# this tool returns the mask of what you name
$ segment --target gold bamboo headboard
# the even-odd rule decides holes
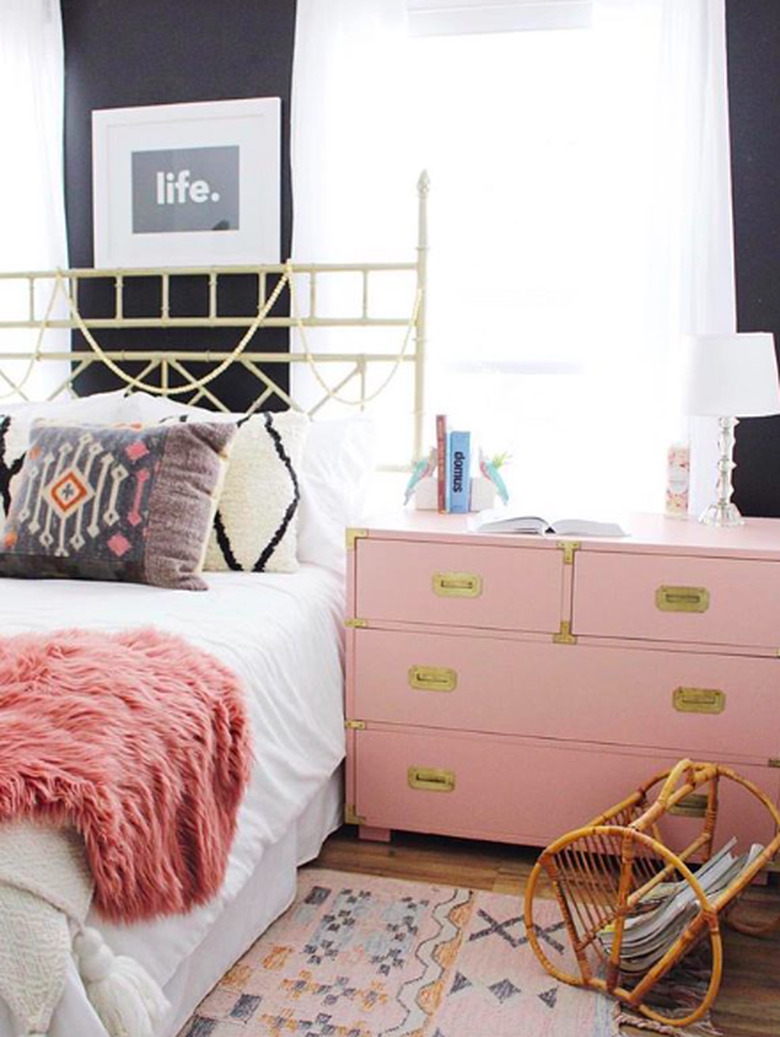
[[[3,398],[28,399],[27,388],[31,373],[45,364],[65,365],[64,375],[46,394],[49,399],[71,392],[81,375],[96,368],[108,369],[120,384],[192,403],[206,401],[217,410],[232,410],[218,394],[219,375],[236,365],[258,384],[249,411],[261,409],[273,398],[313,416],[334,400],[364,411],[403,366],[412,365],[413,397],[409,410],[413,421],[413,460],[422,454],[426,330],[427,222],[428,176],[423,172],[418,181],[418,239],[413,262],[327,264],[299,263],[198,268],[78,269],[0,273],[0,332],[36,331],[35,348],[7,349],[0,334],[0,408]],[[235,347],[181,351],[166,347],[128,350],[100,344],[100,334],[132,329],[172,329],[177,328],[234,328],[243,332]],[[307,329],[397,329],[398,348],[373,352],[360,348],[318,352],[308,348]],[[361,301],[358,311],[340,315],[320,314],[318,287],[323,276],[347,275],[361,279]],[[403,310],[378,316],[372,312],[372,285],[383,274],[401,275],[409,280],[409,292]],[[266,369],[279,363],[291,371],[291,365],[307,365],[313,373],[316,399],[303,407]],[[207,308],[204,314],[186,315],[171,310],[171,292],[179,280],[201,278],[207,286]],[[253,278],[257,285],[248,313],[224,312],[220,288],[232,278],[248,278]],[[82,316],[82,289],[88,282],[110,286],[114,312],[101,316]],[[126,295],[133,281],[142,277],[160,302],[155,313],[140,316],[127,313]],[[301,348],[287,352],[261,350],[255,338],[264,328],[287,328],[296,334]],[[47,329],[67,329],[82,334],[82,347],[76,350],[44,348]],[[339,372],[333,384],[327,370]],[[300,302],[306,296],[305,314]]]

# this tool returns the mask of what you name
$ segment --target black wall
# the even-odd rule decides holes
[[[727,0],[727,24],[733,193],[734,211],[738,331],[773,331],[780,345],[780,2],[776,0]],[[780,417],[746,419],[740,422],[736,439],[735,501],[745,515],[780,517]]]
[[[91,170],[91,113],[92,109],[270,96],[282,98],[282,257],[290,255],[291,203],[289,159],[289,111],[296,0],[62,0],[66,73],[65,178],[70,260],[72,266],[93,266]],[[184,335],[166,332],[167,340],[177,348],[186,344],[199,348],[235,345],[241,332],[188,332]],[[263,332],[262,349],[286,349],[287,339],[284,330]],[[233,389],[232,405],[240,410],[244,401],[240,384]],[[236,286],[235,306],[242,305],[241,294],[252,292],[252,285]],[[142,341],[141,337],[123,332],[122,346]],[[80,385],[81,390],[96,388],[95,381]],[[143,344],[149,349],[149,334],[143,333]]]

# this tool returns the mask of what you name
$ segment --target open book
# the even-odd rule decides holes
[[[578,519],[566,519],[550,521],[538,516],[512,514],[504,509],[490,509],[476,514],[469,523],[473,532],[512,534],[550,534],[565,536],[622,537],[628,534],[616,523]]]

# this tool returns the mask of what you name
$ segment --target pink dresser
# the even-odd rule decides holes
[[[642,515],[629,524],[631,536],[620,540],[562,540],[552,537],[485,536],[468,533],[463,517],[409,512],[349,532],[349,614],[347,620],[347,713],[348,743],[346,817],[366,838],[387,839],[392,828],[541,846],[607,808],[646,778],[684,756],[727,763],[757,783],[777,802],[780,784],[780,521],[753,519],[741,530],[713,530],[689,521]],[[753,800],[733,788],[721,804],[717,839],[736,834],[742,843],[769,840],[773,830]],[[686,838],[702,805],[696,799],[666,834],[671,844]]]

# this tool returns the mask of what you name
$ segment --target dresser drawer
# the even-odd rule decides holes
[[[624,798],[634,787],[679,759],[674,755],[624,752],[605,746],[548,746],[531,740],[462,734],[425,733],[400,729],[395,731],[369,730],[355,732],[356,810],[365,825],[545,846],[558,836],[583,824]],[[774,827],[765,809],[751,796],[723,781],[716,840],[721,842],[735,834],[745,846],[754,841],[769,842]],[[736,764],[733,768],[763,788],[776,803],[780,771]],[[671,818],[663,835],[679,848],[692,838],[696,822],[683,818]]]
[[[418,541],[394,541],[368,537],[356,541],[355,616],[369,620],[403,621],[436,625],[453,625],[552,633],[558,631],[561,617],[563,576],[563,552],[551,544],[522,548],[510,545],[488,547],[468,543],[466,539],[453,544]]]
[[[576,557],[574,581],[573,632],[581,635],[726,645],[780,647],[780,562],[743,559],[687,557],[669,555],[593,552],[581,551]]]
[[[362,720],[456,730],[520,735],[658,748],[716,760],[724,753],[762,760],[780,756],[780,659],[764,658],[515,641],[490,638],[363,629],[356,632],[354,648],[354,696],[350,706],[351,715]]]

